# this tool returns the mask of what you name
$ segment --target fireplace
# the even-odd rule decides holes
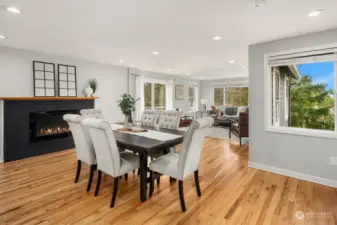
[[[79,114],[81,109],[90,109],[94,108],[94,98],[68,97],[29,97],[17,99],[15,98],[3,99],[2,101],[3,111],[0,110],[0,117],[3,116],[3,133],[0,126],[0,155],[3,148],[3,161],[7,162],[59,151],[75,148],[73,137],[69,131],[68,125],[63,119],[63,115],[68,113]],[[1,134],[3,140],[1,149]]]
[[[80,112],[77,110],[58,110],[56,111],[47,111],[31,112],[29,113],[30,135],[30,142],[35,142],[68,137],[72,134],[66,121],[63,120],[63,114],[77,114]]]

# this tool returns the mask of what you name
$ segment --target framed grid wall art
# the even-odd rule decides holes
[[[68,65],[58,64],[58,69],[59,89],[59,96],[77,96],[77,86],[76,71],[76,67],[74,66]]]
[[[40,96],[38,97],[45,96],[56,96],[55,79],[55,64],[53,63],[43,62],[37,61],[33,61],[33,68],[34,88],[34,96]]]

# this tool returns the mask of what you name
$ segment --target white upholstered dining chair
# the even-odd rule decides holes
[[[141,117],[140,121],[142,125],[147,126],[155,126],[156,121],[157,117],[157,112],[156,110],[146,109],[145,109],[142,114]]]
[[[92,118],[103,119],[104,117],[102,111],[99,109],[83,109],[81,110],[80,111],[81,115],[86,118]]]
[[[195,183],[198,196],[201,196],[200,185],[199,187],[198,171],[201,153],[204,140],[207,135],[210,134],[210,126],[214,124],[214,119],[210,117],[205,117],[192,122],[187,131],[184,137],[180,153],[170,153],[162,156],[150,162],[149,167],[151,176],[150,187],[150,196],[152,196],[154,188],[154,172],[172,177],[173,178],[178,179],[179,190],[179,194],[182,212],[186,212],[186,208],[184,199],[183,186],[183,179],[193,173],[195,178]]]
[[[139,168],[139,158],[136,154],[129,152],[119,152],[116,141],[114,136],[113,131],[108,122],[101,119],[87,118],[82,121],[82,123],[84,126],[89,128],[90,133],[95,150],[97,162],[98,171],[98,175],[96,187],[95,192],[95,196],[99,195],[98,194],[101,181],[102,172],[106,173],[114,178],[114,183],[113,194],[111,202],[110,207],[114,207],[115,200],[117,195],[119,176],[125,175],[129,172]]]
[[[164,128],[168,129],[177,130],[179,127],[180,119],[183,115],[183,111],[169,110],[164,110],[166,111],[162,111],[158,112],[158,115],[156,127],[160,128]]]
[[[90,167],[89,179],[87,186],[87,191],[90,190],[93,177],[94,173],[96,169],[96,158],[94,149],[92,141],[90,137],[89,131],[84,128],[81,122],[83,118],[82,116],[74,114],[67,114],[63,116],[63,120],[67,121],[71,130],[75,145],[77,160],[77,169],[75,179],[75,183],[78,182],[81,170],[82,162],[87,163]]]

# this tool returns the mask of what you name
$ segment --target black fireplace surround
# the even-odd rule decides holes
[[[56,100],[16,101],[4,100],[4,161],[7,162],[58,151],[73,148],[74,144],[68,124],[63,119],[63,115],[69,113],[74,114],[78,114],[81,109],[94,108],[94,100]]]

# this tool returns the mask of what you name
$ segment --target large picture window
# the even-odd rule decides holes
[[[237,106],[248,106],[248,87],[226,87],[225,90],[225,103],[226,105]]]
[[[224,105],[224,88],[222,87],[220,88],[214,88],[214,105],[216,106],[220,106]]]
[[[306,52],[293,53],[288,55],[284,54],[277,56],[270,56],[268,59],[268,79],[270,87],[269,92],[269,100],[272,104],[269,104],[269,120],[272,127],[294,128],[296,132],[300,129],[314,132],[315,130],[332,131],[336,131],[336,115],[335,117],[336,107],[335,101],[336,95],[336,80],[337,49],[331,49],[317,50]]]
[[[214,88],[214,105],[217,106],[229,105],[232,106],[248,106],[248,87],[223,87],[219,88]]]
[[[167,106],[166,99],[166,92],[167,94],[166,86],[165,84],[159,83],[144,82],[144,108],[147,109],[165,110]]]

